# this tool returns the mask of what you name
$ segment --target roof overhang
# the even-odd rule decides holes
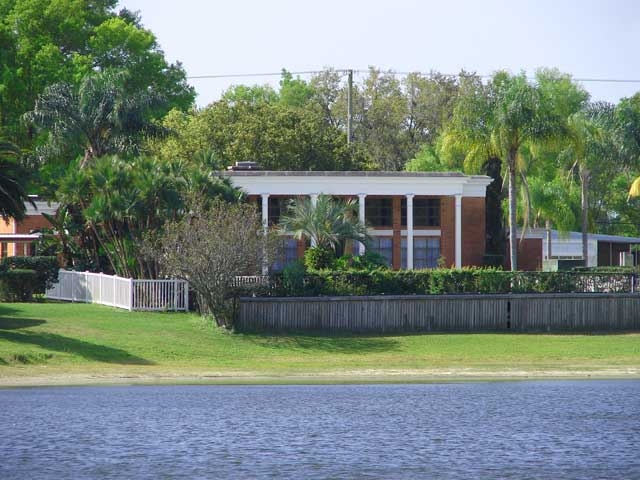
[[[439,173],[409,172],[329,172],[269,171],[230,171],[218,173],[223,177],[229,177],[235,185],[250,195],[268,194],[273,195],[303,195],[320,194],[348,196],[362,194],[370,196],[375,195],[422,195],[447,196],[460,195],[464,197],[486,197],[486,186],[493,180],[485,175],[469,176],[457,172]]]

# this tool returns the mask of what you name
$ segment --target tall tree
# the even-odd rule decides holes
[[[191,160],[200,151],[209,150],[223,166],[231,165],[238,161],[255,160],[265,169],[280,170],[350,170],[359,168],[359,162],[347,144],[345,134],[338,128],[329,124],[320,109],[291,106],[279,101],[277,96],[272,102],[270,92],[261,88],[241,89],[235,88],[220,100],[199,111],[189,114],[171,113],[165,121],[165,126],[175,133],[164,141],[154,143],[151,148],[164,158],[178,157]]]
[[[495,156],[503,160],[508,180],[508,204],[509,248],[510,262],[512,270],[517,270],[517,177],[522,158],[522,149],[530,144],[548,139],[558,132],[561,122],[545,101],[545,97],[539,88],[529,82],[524,74],[512,75],[505,72],[497,72],[486,87],[472,81],[467,85],[458,100],[447,133],[449,145],[456,148],[464,147],[468,152],[464,162],[468,165],[481,165],[489,158]]]
[[[581,190],[581,218],[582,254],[586,265],[588,257],[589,202],[590,184],[594,171],[600,169],[604,158],[599,156],[598,143],[602,141],[605,134],[603,130],[606,112],[602,110],[596,113],[592,108],[591,112],[584,111],[573,114],[567,119],[567,136],[568,146],[560,155],[571,158],[571,171],[576,170],[580,182]]]
[[[186,83],[186,74],[181,65],[168,63],[153,34],[142,26],[139,16],[125,9],[116,12],[118,0],[0,0],[0,63],[3,67],[0,79],[0,134],[25,147],[30,147],[34,139],[33,131],[21,124],[21,116],[34,108],[36,99],[50,84],[59,83],[77,85],[89,72],[127,69],[130,73],[127,85],[128,92],[134,94],[142,90],[167,98],[167,106],[156,113],[158,117],[173,107],[187,110],[193,103],[196,91]]]
[[[150,119],[151,110],[163,104],[164,100],[149,93],[128,94],[125,85],[128,76],[126,72],[109,71],[87,75],[77,89],[66,83],[55,84],[46,88],[44,93],[38,97],[34,110],[25,114],[25,119],[31,124],[49,133],[49,140],[40,151],[43,161],[54,159],[59,156],[61,152],[72,153],[76,152],[82,155],[81,169],[90,164],[95,158],[109,154],[126,153],[139,154],[139,147],[144,136],[158,134],[159,130]]]

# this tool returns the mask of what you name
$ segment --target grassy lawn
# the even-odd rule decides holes
[[[327,336],[304,334],[273,335],[265,334],[235,334],[219,329],[194,314],[129,312],[97,305],[56,303],[8,304],[0,304],[0,380],[57,375],[114,375],[122,378],[142,376],[175,378],[184,377],[218,378],[228,376],[335,376],[352,375],[359,378],[372,374],[446,374],[458,375],[465,372],[484,372],[486,377],[515,371],[550,376],[561,376],[575,372],[599,374],[620,372],[624,375],[640,376],[640,333],[575,335],[529,334],[442,334],[387,336]]]

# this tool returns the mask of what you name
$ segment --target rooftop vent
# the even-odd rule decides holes
[[[227,170],[236,171],[260,170],[261,168],[256,161],[240,161],[235,163],[235,165],[227,167]]]

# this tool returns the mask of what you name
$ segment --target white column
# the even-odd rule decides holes
[[[456,195],[455,198],[455,268],[462,268],[462,195]]]
[[[262,220],[263,228],[266,235],[269,227],[268,221],[269,205],[269,194],[264,193],[261,194],[262,208]],[[269,266],[268,261],[265,254],[265,256],[262,267],[262,275],[268,275]]]
[[[414,194],[406,194],[407,229],[406,248],[407,270],[413,270],[413,238],[414,234],[413,229],[413,200]]]
[[[261,193],[262,209],[262,221],[263,227],[266,231],[268,228],[268,222],[269,204],[268,199],[269,201],[269,194],[263,193],[262,195]]]
[[[310,198],[312,206],[315,208],[317,204],[318,196],[318,194],[310,194]],[[317,246],[316,245],[316,242],[314,238],[312,238],[310,242],[310,246],[313,247]]]
[[[366,225],[365,218],[365,208],[366,194],[359,193],[358,196],[358,218],[361,224]],[[364,256],[366,248],[363,242],[359,242],[359,254]]]

